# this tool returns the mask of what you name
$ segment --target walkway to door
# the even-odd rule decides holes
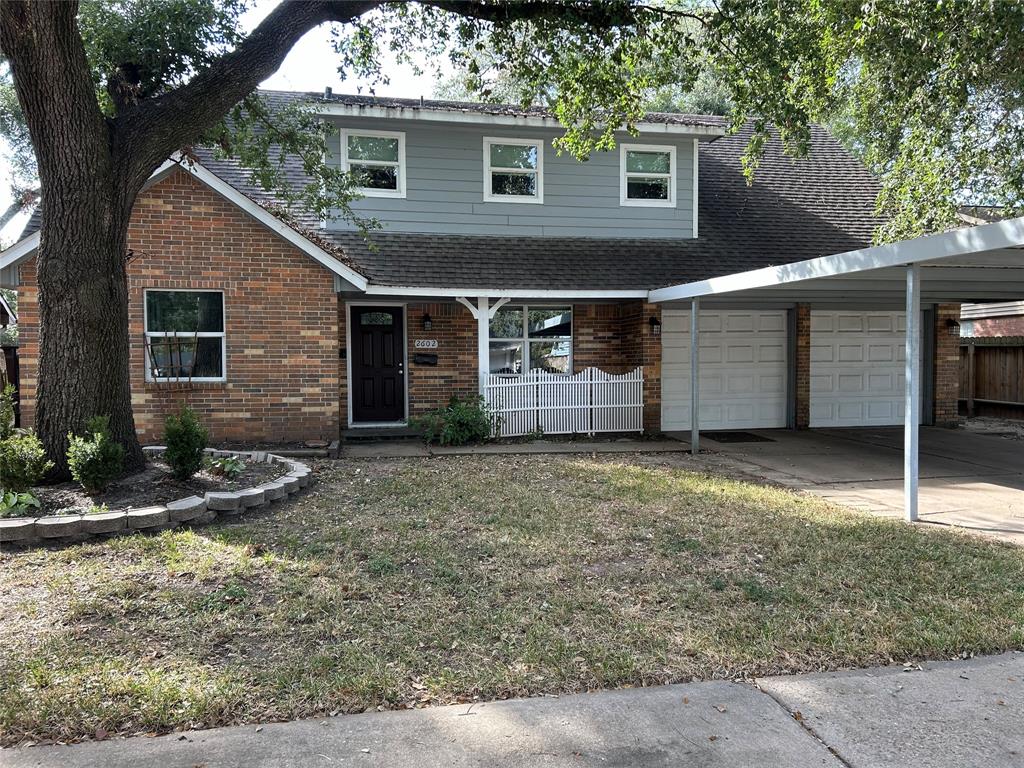
[[[715,442],[713,433],[707,433],[704,447],[743,464],[770,480],[876,514],[903,517],[903,432],[902,428],[879,428],[790,430],[754,430],[750,434],[767,440],[760,442]],[[1024,545],[1024,440],[974,433],[964,429],[920,428],[920,522],[960,526]],[[678,438],[687,439],[688,433],[681,433]]]

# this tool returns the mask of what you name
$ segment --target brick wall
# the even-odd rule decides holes
[[[795,429],[805,429],[809,428],[810,410],[810,352],[811,330],[811,309],[809,304],[797,304],[795,308],[796,338],[795,361]]]
[[[953,426],[959,422],[958,409],[960,366],[960,338],[949,334],[947,320],[958,320],[960,313],[960,304],[943,304],[936,307],[935,328],[934,413],[935,424],[939,426]]]
[[[194,407],[215,441],[295,441],[311,439],[336,439],[338,428],[338,336],[336,304],[331,273],[184,172],[178,171],[141,194],[133,214],[127,242],[134,255],[128,264],[132,395],[136,426],[144,443],[161,440],[165,416],[185,403]],[[171,385],[145,382],[143,295],[146,288],[182,289],[199,288],[223,290],[226,321],[226,383]],[[24,423],[32,422],[38,351],[38,313],[34,261],[22,267],[18,301],[22,319],[22,388]]]
[[[1024,336],[1024,315],[975,319],[961,322],[970,323],[973,328],[972,336],[983,337]]]

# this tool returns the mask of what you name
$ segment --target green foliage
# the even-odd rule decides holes
[[[238,476],[245,468],[245,464],[238,456],[226,456],[209,459],[207,465],[211,472],[216,475],[224,477],[230,480]]]
[[[53,465],[46,457],[45,451],[39,438],[30,430],[15,430],[0,441],[0,489],[6,492],[22,493],[38,484]]]
[[[191,477],[203,466],[204,450],[207,446],[208,432],[200,423],[191,408],[185,407],[177,414],[172,414],[167,417],[165,424],[165,449],[164,457],[171,469],[173,476],[181,481]]]
[[[481,396],[477,395],[461,399],[453,395],[446,407],[434,410],[412,420],[413,427],[421,432],[425,442],[446,445],[464,445],[488,440],[491,436],[492,426],[496,420]]]
[[[16,391],[14,386],[8,382],[0,392],[0,440],[5,440],[13,434],[15,427],[15,415],[14,396]]]
[[[0,493],[0,518],[6,518],[26,516],[32,514],[33,510],[38,509],[41,505],[40,501],[33,495],[27,492],[4,491]]]
[[[123,446],[113,440],[109,433],[109,416],[94,416],[87,422],[85,435],[69,434],[68,462],[72,476],[88,494],[95,494],[104,491],[114,479],[122,473],[125,452]]]
[[[93,504],[86,510],[85,514],[87,515],[104,514],[110,512],[109,507],[105,504]]]

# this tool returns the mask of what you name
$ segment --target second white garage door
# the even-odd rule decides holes
[[[700,427],[707,430],[724,429],[778,428],[786,426],[787,335],[785,311],[702,311],[700,315]],[[689,311],[665,310],[662,317],[662,427],[665,431],[690,429],[690,357]]]
[[[810,427],[820,427],[896,425],[902,423],[904,410],[905,354],[905,312],[853,312],[811,311],[810,383]]]

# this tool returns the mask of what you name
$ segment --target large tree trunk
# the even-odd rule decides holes
[[[112,436],[125,447],[127,468],[139,468],[144,462],[132,415],[129,374],[128,302],[126,272],[126,245],[128,214],[122,211],[108,198],[83,197],[67,204],[59,200],[47,200],[43,213],[50,225],[45,230],[37,257],[40,319],[40,347],[36,415],[36,427],[59,476],[66,476],[67,430],[79,428],[93,415],[109,415]]]
[[[76,24],[77,3],[41,3],[4,0],[0,4],[0,42],[11,63],[15,83],[36,151],[42,191],[41,203],[42,229],[37,261],[40,313],[40,351],[35,425],[60,478],[68,476],[66,453],[68,432],[80,429],[92,415],[108,415],[114,438],[125,447],[128,467],[142,466],[143,456],[134,427],[128,373],[127,289],[125,267],[127,228],[132,205],[141,183],[118,173],[111,153],[111,128],[98,109],[95,91]]]

